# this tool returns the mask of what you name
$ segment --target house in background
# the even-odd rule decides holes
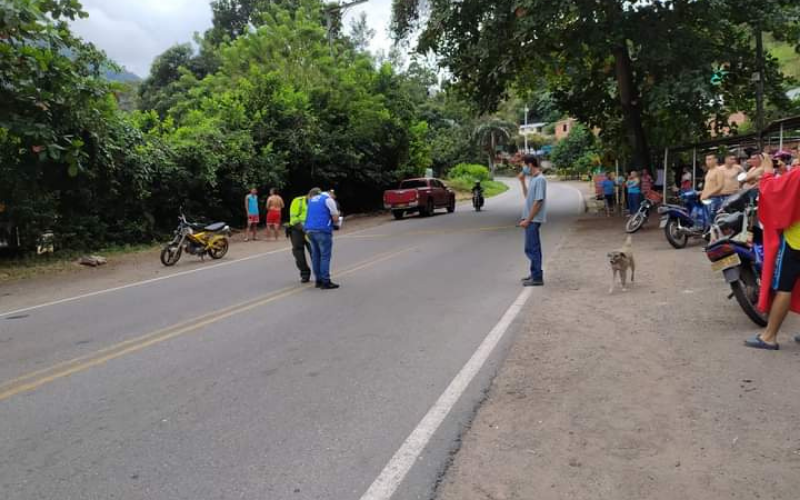
[[[566,118],[555,123],[555,136],[557,141],[561,141],[567,137],[574,126],[578,123],[576,119],[572,118]]]
[[[542,122],[538,123],[533,123],[525,125],[521,125],[519,128],[519,135],[523,136],[538,135],[545,135],[544,130],[548,123]]]

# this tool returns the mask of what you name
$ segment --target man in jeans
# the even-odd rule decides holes
[[[329,194],[321,192],[320,188],[313,188],[309,194],[305,230],[311,247],[312,267],[316,280],[316,287],[325,290],[336,289],[340,286],[332,282],[330,276],[330,266],[332,254],[333,238],[333,230],[339,223],[339,214],[336,202]]]
[[[525,230],[525,254],[531,260],[530,275],[523,282],[523,286],[543,286],[542,254],[540,234],[541,225],[546,222],[546,198],[547,182],[541,171],[538,159],[534,156],[525,156],[524,174],[530,175],[529,185],[522,181],[523,192],[527,198],[520,226]]]
[[[301,276],[301,283],[307,283],[310,281],[311,271],[306,258],[306,251],[311,252],[309,244],[306,239],[305,226],[307,215],[307,209],[308,195],[296,197],[291,203],[290,208],[290,219],[288,231],[292,246],[292,251],[296,264]]]

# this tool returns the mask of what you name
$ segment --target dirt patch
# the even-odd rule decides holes
[[[21,273],[22,279],[0,279],[0,310],[9,311],[106,289],[195,269],[214,264],[190,256],[184,257],[178,265],[172,268],[165,268],[159,261],[160,245],[125,253],[108,254],[108,265],[96,268],[87,268],[74,261],[56,262],[29,273]],[[244,258],[290,247],[282,232],[279,241],[266,241],[263,229],[258,233],[261,240],[253,242],[243,242],[244,233],[233,235],[229,254],[222,262]],[[392,218],[383,212],[378,214],[349,216],[341,234],[345,235],[389,222]]]
[[[634,236],[639,272],[633,290],[608,295],[610,275],[604,254],[620,246],[624,238],[621,219],[593,217],[578,222],[558,255],[548,263],[548,287],[530,301],[525,325],[441,485],[438,496],[441,500],[574,499],[719,499],[742,498],[796,499],[800,481],[800,438],[795,431],[800,410],[800,348],[785,335],[799,331],[797,317],[788,322],[780,353],[745,349],[741,341],[756,330],[735,302],[727,299],[729,291],[719,276],[712,273],[699,245],[680,251],[671,250],[662,233],[653,227]]]

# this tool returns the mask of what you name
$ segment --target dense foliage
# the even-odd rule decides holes
[[[795,0],[655,0],[644,2],[625,0],[461,0],[394,0],[394,29],[401,38],[421,28],[419,50],[436,52],[458,81],[460,87],[486,110],[494,110],[512,88],[524,93],[538,88],[544,83],[558,107],[591,127],[601,127],[605,141],[622,150],[639,166],[649,162],[649,151],[668,145],[691,142],[710,135],[710,122],[722,128],[733,111],[754,112],[756,88],[751,79],[759,66],[754,47],[754,32],[765,32],[793,47],[800,47],[800,3]],[[768,54],[765,64],[765,86],[770,103],[785,105],[785,81],[776,59]],[[715,73],[725,77],[713,79]]]
[[[554,146],[550,159],[559,171],[569,176],[586,174],[596,167],[599,161],[599,146],[598,141],[594,134],[581,124],[576,124],[571,129],[567,137]]]
[[[470,136],[475,124],[471,112],[450,91],[436,91],[436,73],[417,61],[404,70],[379,61],[363,49],[371,32],[362,25],[354,27],[357,40],[343,35],[336,19],[331,51],[323,6],[319,0],[274,1],[222,0],[213,1],[214,26],[193,45],[176,45],[156,59],[151,74],[139,87],[138,110],[130,113],[121,110],[117,100],[125,90],[103,78],[109,63],[102,52],[72,35],[68,21],[85,15],[78,0],[5,0],[0,3],[0,220],[19,227],[23,248],[32,248],[42,231],[54,230],[60,247],[81,248],[152,240],[171,226],[181,205],[190,216],[240,223],[243,196],[250,187],[282,189],[287,196],[307,192],[311,187],[336,188],[345,211],[351,212],[379,207],[382,191],[404,177],[421,175],[431,166],[439,175],[458,162],[475,161],[480,152]]]

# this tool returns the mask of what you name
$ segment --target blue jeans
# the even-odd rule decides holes
[[[642,196],[641,193],[632,193],[628,192],[628,209],[630,214],[633,215],[639,210],[641,203]]]
[[[331,233],[323,232],[308,232],[307,234],[311,249],[312,269],[317,282],[330,282],[330,266],[332,254],[333,236]]]
[[[542,253],[540,233],[541,223],[531,223],[525,230],[525,253],[531,263],[530,270],[530,277],[536,281],[543,280],[542,261]]]

